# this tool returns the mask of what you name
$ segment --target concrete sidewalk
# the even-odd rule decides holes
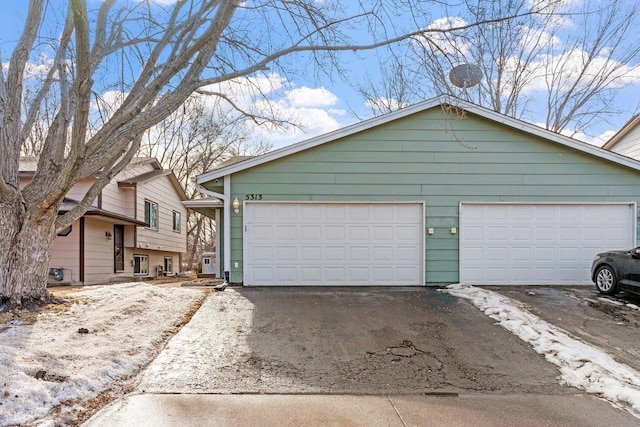
[[[152,426],[156,427],[169,426],[333,426],[476,426],[636,426],[640,424],[640,420],[622,410],[612,407],[608,402],[586,395],[475,395],[471,394],[438,396],[428,395],[368,396],[342,395],[270,395],[260,394],[222,395],[200,394],[139,394],[126,396],[101,410],[83,425],[88,427],[105,426]]]

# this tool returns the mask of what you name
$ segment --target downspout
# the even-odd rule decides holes
[[[224,178],[224,194],[211,191],[205,188],[194,180],[197,189],[200,193],[223,200],[224,223],[223,236],[224,258],[224,274],[225,282],[229,284],[229,279],[231,262],[230,258],[231,254],[231,246],[230,237],[231,229],[230,198],[229,194],[230,188],[230,176],[226,175]]]

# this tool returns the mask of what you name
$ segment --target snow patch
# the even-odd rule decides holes
[[[201,291],[171,287],[163,288],[145,283],[125,283],[94,288],[69,295],[75,302],[65,311],[43,311],[33,323],[16,320],[9,321],[0,331],[0,425],[32,424],[37,421],[41,425],[60,425],[74,419],[85,403],[111,388],[116,382],[134,375],[155,356],[169,333],[181,322],[185,314],[202,295]],[[83,327],[88,333],[79,332]],[[58,406],[58,413],[51,412]]]
[[[536,352],[545,356],[548,361],[559,367],[562,381],[568,385],[606,399],[615,406],[625,409],[640,419],[640,373],[632,368],[617,362],[609,355],[603,351],[571,336],[566,332],[552,325],[527,311],[521,303],[494,292],[466,285],[457,284],[448,286],[443,291],[454,296],[467,299],[492,319],[497,320],[499,325],[533,346]]]

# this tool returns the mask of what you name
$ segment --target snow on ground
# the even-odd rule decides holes
[[[566,384],[604,398],[616,406],[626,409],[635,416],[640,418],[640,372],[617,362],[605,352],[572,337],[566,332],[548,323],[524,309],[520,303],[495,292],[470,286],[457,284],[449,286],[443,291],[457,297],[468,299],[488,316],[498,321],[499,325],[532,345],[536,352],[545,356],[547,360],[560,368],[561,378]]]
[[[141,283],[128,283],[91,288],[67,296],[72,302],[65,306],[51,306],[46,308],[34,319],[16,318],[0,326],[0,425],[24,424],[61,425],[72,423],[79,413],[86,409],[91,400],[106,392],[112,392],[119,382],[135,374],[155,357],[168,337],[174,334],[188,312],[204,296],[201,291],[176,287],[162,287]]]

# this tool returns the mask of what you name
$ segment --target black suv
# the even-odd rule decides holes
[[[603,294],[612,295],[622,290],[640,295],[640,247],[629,250],[610,251],[597,254],[592,264],[591,272],[592,278],[598,291]]]

